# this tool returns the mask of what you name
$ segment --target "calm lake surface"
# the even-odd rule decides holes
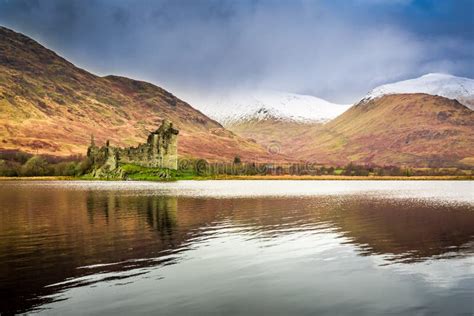
[[[238,315],[364,315],[369,314],[474,315],[474,182],[462,181],[184,181],[173,183],[126,182],[34,182],[0,181],[0,314],[39,313],[56,315],[83,314],[106,315],[110,314],[199,315],[221,314]]]

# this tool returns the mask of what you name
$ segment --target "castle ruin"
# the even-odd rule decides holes
[[[177,170],[178,166],[177,143],[177,137],[179,132],[170,121],[164,120],[161,126],[149,135],[146,143],[140,144],[136,147],[131,147],[123,148],[110,146],[110,142],[107,140],[106,145],[101,147],[96,146],[92,136],[91,143],[87,151],[87,157],[91,160],[93,168],[92,175],[99,178],[113,176],[122,178],[123,174],[119,164],[131,164],[151,168],[157,168]]]

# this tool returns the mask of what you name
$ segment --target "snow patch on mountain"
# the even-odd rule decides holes
[[[451,99],[456,99],[461,103],[473,109],[474,93],[474,80],[472,79],[453,76],[448,74],[434,73],[430,73],[417,78],[383,85],[376,88],[369,92],[362,100],[367,100],[374,99],[389,94],[427,93],[426,94],[442,96]]]
[[[253,120],[264,120],[269,119],[307,123],[316,122],[325,122],[332,119],[341,114],[351,106],[348,105],[335,104],[313,96],[266,90],[264,91],[243,91],[226,94],[208,96],[204,97],[188,99],[187,101],[206,115],[226,126],[239,122]]]

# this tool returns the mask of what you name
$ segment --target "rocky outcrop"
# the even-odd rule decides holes
[[[106,178],[110,177],[119,178],[123,178],[123,171],[120,164],[131,164],[149,168],[155,168],[177,170],[178,165],[177,142],[177,137],[179,132],[170,121],[164,120],[161,126],[155,131],[149,134],[147,142],[134,147],[123,148],[110,146],[110,142],[108,140],[105,146],[99,147],[95,145],[93,136],[90,145],[87,151],[87,155],[92,163],[92,176],[99,178]]]

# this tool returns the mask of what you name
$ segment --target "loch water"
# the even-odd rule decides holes
[[[474,181],[229,181],[181,181],[168,183],[79,181],[0,181],[0,315],[35,313],[51,315],[128,315],[132,314],[179,315],[474,315]]]

